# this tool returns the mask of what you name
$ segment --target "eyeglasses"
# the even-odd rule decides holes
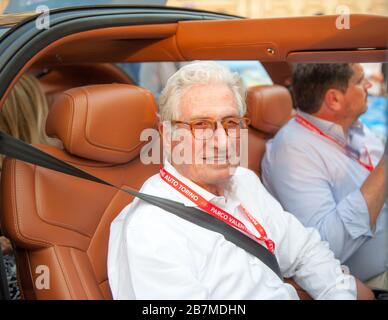
[[[194,137],[199,140],[207,140],[213,137],[214,132],[217,128],[219,121],[229,137],[235,138],[239,138],[241,133],[241,129],[247,129],[251,121],[246,117],[227,117],[218,121],[210,118],[196,119],[189,122],[185,122],[176,120],[171,121],[171,125],[180,124],[190,126],[191,131]]]

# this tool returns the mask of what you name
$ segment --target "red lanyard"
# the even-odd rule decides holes
[[[310,122],[301,116],[300,115],[296,115],[295,120],[300,124],[311,131],[312,131],[324,137],[337,144],[343,151],[346,155],[356,161],[369,171],[372,171],[374,168],[369,152],[366,150],[368,158],[368,164],[367,164],[363,162],[357,157],[344,148],[337,140],[330,136],[324,133]]]
[[[192,189],[169,173],[164,168],[160,168],[160,175],[162,179],[175,189],[194,203],[200,208],[209,214],[235,228],[239,230],[248,236],[252,239],[258,242],[263,241],[269,251],[274,254],[275,247],[275,243],[270,239],[268,239],[266,232],[259,222],[257,222],[251,214],[240,204],[240,207],[242,211],[254,226],[259,233],[261,237],[258,237],[251,233],[241,221],[231,215],[227,212],[215,205],[208,201],[197,193]]]

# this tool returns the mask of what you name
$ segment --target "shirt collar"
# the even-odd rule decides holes
[[[360,134],[364,134],[364,131],[365,127],[363,123],[359,120],[357,120],[350,128],[351,131],[356,131],[362,133]]]
[[[172,174],[176,178],[188,186],[201,196],[207,201],[211,202],[219,206],[225,205],[228,195],[229,190],[228,186],[225,190],[225,196],[217,196],[201,187],[193,182],[182,175],[176,170],[172,164],[165,160],[164,163],[164,167],[168,173]],[[178,191],[174,189],[181,199],[185,206],[195,207],[198,206]],[[164,180],[163,183],[167,183]]]
[[[321,131],[337,140],[343,145],[349,145],[349,137],[353,131],[357,131],[363,133],[364,131],[364,127],[361,121],[357,120],[350,128],[348,136],[345,136],[342,126],[337,124],[314,116],[310,114],[304,112],[298,109],[297,113],[320,129]]]

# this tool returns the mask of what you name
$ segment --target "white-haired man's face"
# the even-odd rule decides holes
[[[229,180],[238,164],[239,149],[240,141],[239,137],[241,125],[238,121],[241,119],[235,97],[228,86],[220,84],[199,84],[189,88],[181,98],[179,118],[175,125],[173,137],[178,133],[179,140],[171,142],[171,161],[175,168],[183,175],[203,187],[212,186],[219,186],[224,184]],[[200,130],[202,126],[208,128],[210,123],[205,121],[213,121],[214,129]],[[181,154],[185,152],[184,161],[182,161]],[[230,129],[227,134],[224,126]],[[196,124],[191,126],[188,124]],[[200,128],[197,130],[192,128]]]

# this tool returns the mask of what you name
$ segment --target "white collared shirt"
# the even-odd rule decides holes
[[[223,235],[203,228],[136,198],[131,204],[124,208],[111,225],[108,258],[108,277],[114,299],[298,299],[298,295],[292,286],[281,281],[276,274],[257,258],[225,239]],[[212,202],[242,221],[251,232],[258,236],[258,232],[245,216],[238,209],[240,202],[262,224],[268,235],[276,244],[275,254],[279,262],[282,274],[286,277],[293,277],[313,298],[324,299],[355,299],[356,295],[355,281],[353,277],[342,273],[340,264],[329,249],[327,243],[321,242],[317,231],[303,227],[294,216],[284,211],[276,200],[266,191],[258,178],[252,171],[239,167],[236,171],[225,191],[225,197],[217,197],[180,175],[170,164],[165,163],[166,170],[206,199]],[[148,179],[142,187],[141,192],[162,197],[183,203],[187,206],[197,206],[161,179],[158,174]]]

